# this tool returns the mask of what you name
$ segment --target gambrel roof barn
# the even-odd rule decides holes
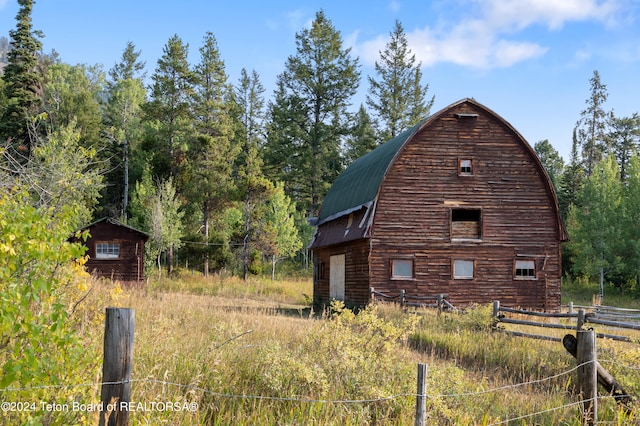
[[[511,125],[491,110],[472,99],[464,99],[447,107],[355,161],[339,176],[325,197],[311,247],[314,252],[314,301],[322,304],[334,298],[356,305],[367,304],[370,287],[391,294],[404,290],[408,295],[429,296],[448,294],[450,303],[461,306],[498,300],[505,306],[516,306],[540,310],[558,310],[560,306],[561,243],[568,238],[560,216],[554,187],[533,149]]]

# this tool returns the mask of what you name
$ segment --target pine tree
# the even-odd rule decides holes
[[[379,81],[369,76],[370,89],[367,98],[367,105],[372,108],[381,128],[384,141],[391,139],[427,117],[434,102],[434,97],[429,101],[425,100],[429,85],[422,86],[421,79],[422,79],[421,64],[416,62],[415,56],[408,47],[408,42],[401,23],[396,20],[394,29],[390,34],[391,38],[387,44],[384,51],[380,52],[380,62],[375,61],[375,70],[379,77]]]
[[[581,113],[581,117],[577,122],[575,127],[578,144],[581,147],[586,176],[589,177],[592,173],[595,166],[603,157],[608,150],[607,137],[608,115],[603,108],[608,96],[606,86],[601,81],[598,70],[594,70],[592,78],[590,80],[590,96],[586,101],[586,107]]]
[[[547,139],[535,143],[534,150],[541,161],[553,184],[557,192],[558,190],[561,177],[565,166],[563,158],[559,154],[553,147]]]
[[[206,33],[200,52],[200,62],[195,66],[192,105],[196,135],[189,143],[186,165],[185,190],[190,201],[190,205],[199,209],[199,214],[194,216],[202,218],[201,227],[204,240],[208,245],[210,220],[213,214],[222,211],[231,201],[233,188],[232,167],[238,152],[238,146],[234,140],[236,124],[233,119],[232,86],[228,83],[224,63],[221,58],[216,40],[212,33]],[[209,275],[209,258],[207,250],[204,254],[204,274]]]
[[[345,164],[348,165],[376,147],[378,142],[372,120],[365,108],[362,104],[354,118],[354,125],[345,143],[345,151],[344,156]]]
[[[316,15],[309,29],[305,29],[296,35],[296,54],[288,58],[285,71],[278,77],[276,97],[270,109],[272,121],[278,121],[271,124],[267,148],[274,151],[291,152],[290,158],[278,159],[271,154],[264,159],[275,160],[276,164],[271,164],[283,178],[288,190],[305,210],[311,214],[317,214],[323,197],[331,184],[343,169],[340,148],[343,138],[348,132],[349,115],[347,109],[358,87],[360,75],[358,61],[350,57],[350,49],[343,49],[341,36],[321,10]],[[291,162],[290,167],[283,162]]]
[[[155,176],[165,179],[173,175],[176,179],[175,184],[180,194],[182,186],[180,175],[184,164],[188,141],[193,135],[193,116],[191,108],[191,103],[193,91],[194,77],[187,60],[188,54],[188,44],[184,44],[178,36],[174,34],[163,48],[163,56],[158,60],[156,69],[152,77],[151,100],[142,107],[152,132],[145,141],[145,150],[153,154],[151,159],[152,167],[152,172]]]
[[[266,203],[274,189],[274,185],[262,174],[262,160],[259,154],[259,148],[262,143],[262,138],[264,122],[264,89],[255,70],[250,74],[242,68],[240,79],[235,91],[236,99],[239,109],[240,120],[242,127],[238,137],[243,143],[244,147],[237,159],[237,184],[239,196],[242,201],[243,224],[242,247],[240,256],[244,279],[247,279],[252,258],[251,253],[262,245],[259,240],[261,221],[263,214],[260,207]]]
[[[38,61],[38,55],[43,46],[37,37],[42,37],[41,33],[32,29],[31,16],[34,0],[18,0],[20,8],[16,17],[17,24],[15,29],[10,31],[10,40],[12,48],[8,54],[8,63],[4,70],[3,79],[5,83],[4,89],[7,102],[7,106],[0,120],[0,140],[11,140],[13,146],[21,151],[24,157],[28,158],[32,150],[35,136],[31,134],[34,128],[30,125],[31,120],[41,112],[42,102],[42,78],[37,69]]]
[[[610,143],[620,169],[620,177],[623,182],[627,182],[629,163],[633,156],[637,154],[640,143],[640,117],[636,112],[630,117],[626,117],[618,118],[611,114],[611,129],[609,135]]]

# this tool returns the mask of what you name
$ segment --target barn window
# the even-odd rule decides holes
[[[451,216],[451,239],[481,239],[481,210],[477,209],[452,209]]]
[[[473,163],[472,159],[459,159],[458,164],[458,174],[462,176],[468,176],[473,175]]]
[[[120,245],[116,243],[96,243],[96,258],[101,259],[118,259],[120,256]]]
[[[468,260],[455,259],[453,262],[453,279],[473,279],[475,274],[474,275],[475,269],[475,262],[472,260]]]
[[[535,279],[536,275],[535,266],[535,260],[515,260],[515,278],[520,279]]]
[[[324,280],[325,276],[325,263],[321,261],[320,261],[316,263],[316,266],[314,271],[315,277],[315,281]]]
[[[414,274],[414,264],[413,259],[391,259],[391,278],[398,279],[409,279],[413,278]]]

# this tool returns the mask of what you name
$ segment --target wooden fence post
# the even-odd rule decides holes
[[[427,368],[427,364],[419,363],[418,366],[417,383],[416,406],[416,411],[415,426],[426,426],[426,386]]]
[[[406,300],[406,291],[404,290],[400,290],[400,304],[403,308],[405,306]]]
[[[571,300],[568,304],[568,313],[571,314],[573,313],[573,303]]]
[[[578,331],[582,330],[585,320],[586,317],[585,312],[582,308],[578,312],[577,323],[576,330]]]
[[[596,425],[598,416],[597,413],[597,367],[596,344],[595,332],[592,330],[579,330],[577,333],[577,341],[578,383],[583,404],[583,424],[588,425]]]
[[[374,287],[370,287],[370,302],[374,302],[375,300],[375,291]]]
[[[99,421],[99,426],[127,426],[129,418],[128,404],[130,401],[132,364],[133,358],[134,330],[135,317],[133,308],[107,308],[105,322],[103,369],[101,396],[102,410]]]
[[[444,296],[443,294],[438,294],[437,299],[437,307],[439,316],[442,313],[444,306],[443,302]]]

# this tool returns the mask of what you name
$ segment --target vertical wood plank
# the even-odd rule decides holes
[[[103,368],[101,399],[103,411],[100,416],[99,426],[123,426],[128,424],[129,414],[127,405],[130,401],[132,364],[133,358],[135,320],[134,310],[129,308],[106,308],[104,343]]]
[[[597,367],[596,344],[595,332],[592,330],[579,330],[577,333],[577,351],[578,373],[578,383],[583,403],[583,425],[596,425],[598,416],[597,413]]]
[[[427,369],[427,365],[423,363],[419,363],[418,366],[417,380],[416,413],[415,426],[426,426],[426,385]]]

